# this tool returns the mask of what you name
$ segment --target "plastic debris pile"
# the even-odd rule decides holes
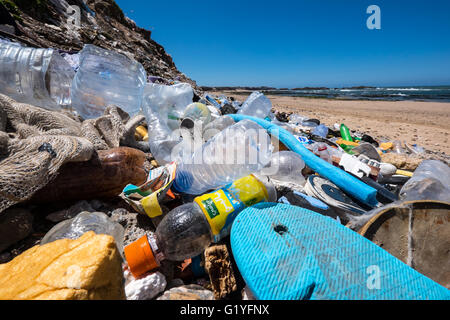
[[[1,40],[0,48],[0,299],[48,298],[53,299],[203,299],[449,299],[450,168],[438,160],[423,160],[424,148],[395,141],[380,141],[363,132],[357,132],[340,123],[330,127],[301,115],[274,112],[270,101],[262,92],[254,92],[243,102],[194,90],[189,84],[147,75],[141,64],[121,54],[89,45],[78,53],[61,55],[52,49],[36,49]],[[42,281],[58,288],[51,296],[36,291]],[[38,255],[59,253],[72,259],[40,259]],[[30,266],[33,261],[54,272],[35,273]],[[93,257],[76,243],[86,243],[95,248]],[[383,275],[368,282],[368,274],[383,269]],[[90,290],[103,282],[110,292]],[[24,275],[22,270],[29,270],[26,279],[36,287],[18,281]],[[100,246],[95,247],[94,238],[100,235]],[[21,290],[12,288],[16,281]]]

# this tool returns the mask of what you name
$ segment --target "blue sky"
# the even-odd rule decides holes
[[[323,86],[335,87],[361,85],[387,86],[422,85],[450,85],[450,0],[407,1],[403,0],[293,0],[261,1],[238,0],[218,1],[194,0],[190,1],[116,0],[126,15],[135,21],[139,26],[152,30],[152,38],[163,46],[173,58],[178,69],[201,85],[210,86],[265,86],[284,87]],[[367,6],[377,4],[381,10],[381,30],[369,30],[365,25],[370,15],[366,13]]]

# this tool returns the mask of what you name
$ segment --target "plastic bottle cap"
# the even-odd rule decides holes
[[[144,236],[137,240],[133,242],[124,248],[125,256],[130,270],[134,277],[136,278],[142,275],[151,270],[155,269],[159,267],[147,238],[147,236]]]

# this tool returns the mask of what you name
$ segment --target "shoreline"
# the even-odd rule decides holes
[[[450,100],[426,99],[391,99],[393,100],[382,99],[354,98],[354,99],[343,97],[336,97],[306,96],[283,94],[274,94],[269,91],[261,90],[260,92],[267,96],[280,97],[301,98],[314,100],[315,99],[335,100],[340,101],[355,101],[376,102],[383,101],[390,102],[424,102],[449,103],[450,105]],[[229,90],[221,91],[211,91],[210,89],[209,93],[217,95],[223,94],[227,96],[239,95],[246,96],[250,95],[253,91],[241,90],[227,91]]]
[[[443,153],[444,157],[450,157],[450,148],[448,144],[450,135],[450,102],[437,102],[404,100],[398,101],[374,100],[352,100],[321,98],[298,97],[275,95],[266,95],[271,101],[274,109],[281,112],[291,112],[317,119],[329,127],[333,127],[334,123],[344,123],[352,130],[356,130],[367,134],[378,140],[387,140],[391,141],[398,140],[403,141],[411,145],[416,144],[436,153]],[[242,91],[211,91],[211,94],[223,94],[242,102],[247,98],[248,94]]]

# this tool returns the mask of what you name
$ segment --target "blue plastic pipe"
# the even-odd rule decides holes
[[[291,133],[277,125],[259,118],[237,114],[227,114],[237,122],[244,120],[250,120],[255,122],[262,127],[267,130],[268,133],[276,137],[287,147],[292,151],[300,155],[306,164],[306,165],[319,174],[331,181],[341,189],[360,201],[372,207],[376,206],[379,202],[376,198],[377,190],[371,187],[344,171],[334,166],[315,155],[302,145]]]

